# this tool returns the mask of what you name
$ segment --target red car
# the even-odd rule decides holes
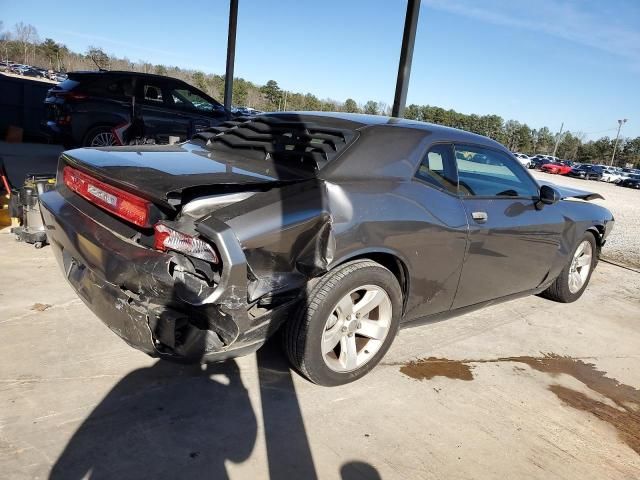
[[[563,175],[567,174],[571,171],[572,167],[563,163],[557,162],[550,162],[552,163],[545,164],[541,167],[541,171],[552,174],[558,174]]]

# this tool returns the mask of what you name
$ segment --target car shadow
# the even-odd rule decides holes
[[[235,360],[201,365],[186,365],[159,360],[149,367],[137,369],[118,382],[77,430],[52,468],[50,479],[152,479],[198,478],[229,479],[226,464],[247,462],[255,448],[259,430],[257,417]],[[286,479],[318,479],[291,373],[276,342],[270,341],[257,354],[260,398],[269,474],[256,474],[255,478]],[[341,466],[341,478],[352,479],[380,478],[374,467],[364,462],[350,462]]]

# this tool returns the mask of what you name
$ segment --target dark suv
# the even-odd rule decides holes
[[[63,142],[68,147],[81,145],[88,146],[100,146],[153,143],[169,143],[171,136],[183,142],[198,132],[231,119],[232,115],[218,102],[203,92],[178,79],[155,75],[120,71],[100,71],[96,72],[70,72],[66,80],[50,89],[45,100],[47,132]]]

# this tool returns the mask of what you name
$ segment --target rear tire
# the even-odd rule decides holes
[[[88,147],[104,147],[117,145],[116,138],[112,131],[111,127],[107,126],[99,126],[93,128],[88,131],[84,138],[83,146]]]
[[[395,276],[383,266],[370,260],[356,260],[340,266],[324,275],[309,291],[305,304],[301,306],[296,316],[286,323],[283,333],[285,350],[290,362],[301,374],[314,383],[325,386],[336,386],[357,380],[373,369],[387,351],[397,333],[402,313],[402,292]]]
[[[581,297],[589,283],[592,273],[597,263],[597,246],[595,236],[590,232],[586,232],[573,250],[568,263],[551,285],[539,295],[545,298],[562,303],[570,303],[575,301]]]

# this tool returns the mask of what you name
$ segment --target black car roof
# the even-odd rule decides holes
[[[131,76],[140,77],[159,80],[164,81],[170,81],[185,84],[187,83],[182,80],[177,78],[160,75],[153,74],[149,73],[133,72],[129,71],[107,70],[94,71],[88,70],[90,71],[76,71],[68,72],[68,75],[74,76],[78,75],[85,76],[109,76],[111,75],[120,77],[125,76]]]

